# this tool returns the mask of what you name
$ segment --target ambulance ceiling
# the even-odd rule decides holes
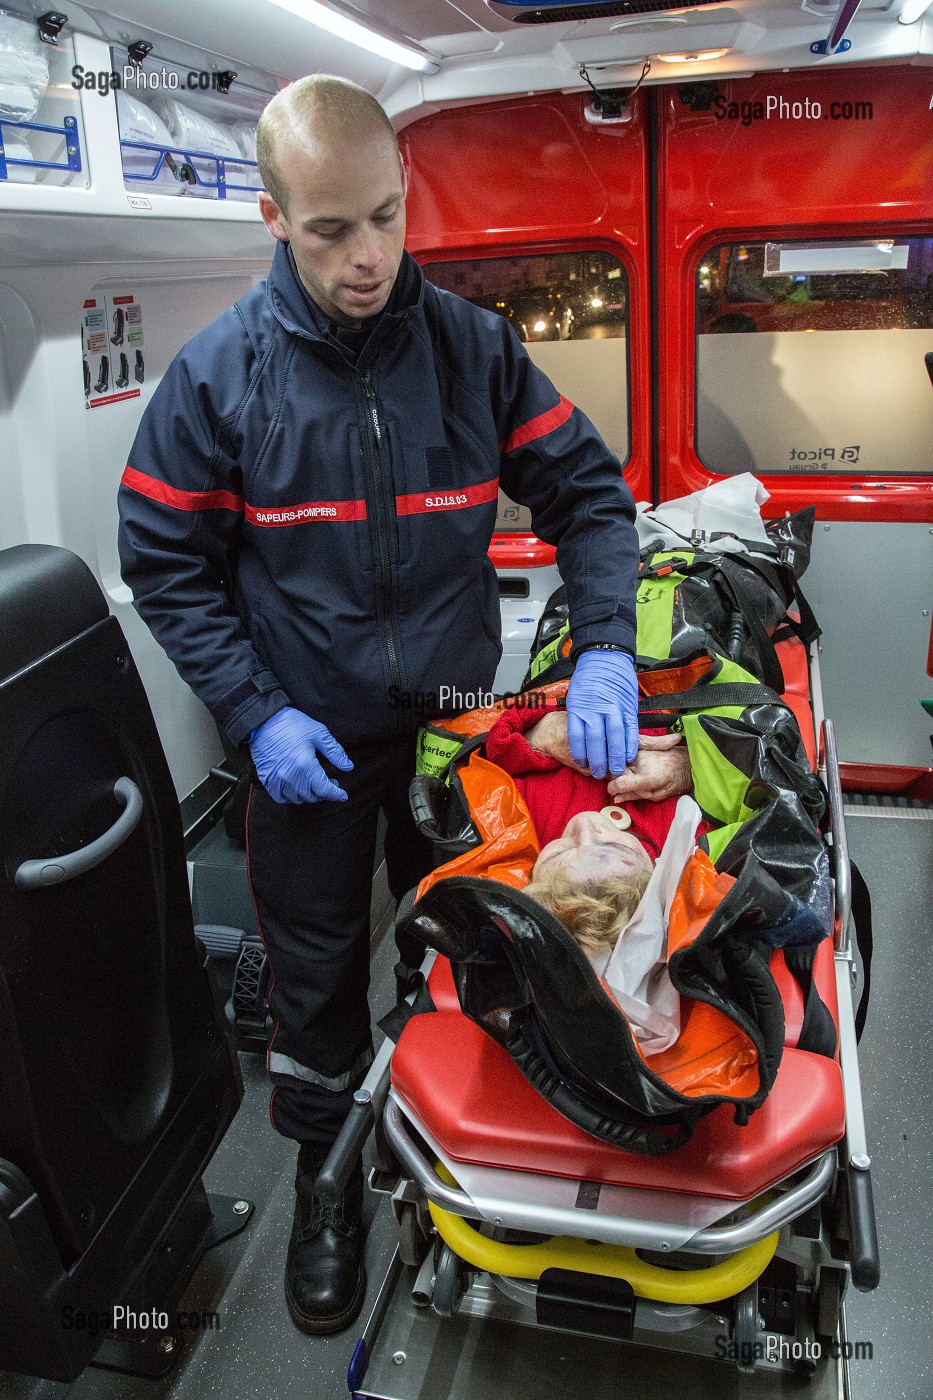
[[[68,9],[73,23],[84,13],[107,38],[123,43],[135,37],[156,37],[156,52],[167,47],[158,36],[168,36],[174,50],[192,48],[224,56],[241,72],[249,67],[291,79],[317,70],[342,73],[378,94],[400,126],[439,105],[532,91],[584,89],[583,63],[597,86],[633,86],[647,57],[652,63],[647,82],[674,82],[784,68],[796,69],[856,62],[933,61],[933,7],[911,24],[897,23],[906,6],[922,4],[922,0],[729,0],[725,3],[691,0],[692,8],[663,9],[664,0],[627,0],[630,6],[650,8],[650,13],[626,13],[625,0],[587,6],[592,18],[539,23],[514,23],[511,6],[475,0],[350,0],[331,5],[387,37],[413,45],[426,56],[433,71],[418,74],[338,39],[269,0],[162,0],[105,0],[106,8]],[[850,47],[828,57],[812,53],[811,45],[828,39],[844,4],[858,7],[845,32]],[[685,54],[682,62],[666,62],[658,55]]]

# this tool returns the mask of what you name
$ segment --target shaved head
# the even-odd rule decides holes
[[[325,147],[347,147],[384,134],[398,153],[397,138],[389,118],[377,100],[367,91],[349,80],[326,74],[316,74],[301,79],[287,86],[271,100],[262,113],[257,128],[257,160],[265,188],[281,211],[287,212],[289,196],[288,171],[294,157],[301,152],[313,160],[321,155]]]
[[[257,158],[265,189],[258,194],[259,211],[271,234],[289,247],[299,277],[313,300],[333,321],[351,328],[380,313],[388,301],[404,251],[406,178],[395,133],[385,112],[371,94],[345,79],[315,74],[294,83],[277,94],[262,113],[257,133]]]

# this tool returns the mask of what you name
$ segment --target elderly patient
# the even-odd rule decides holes
[[[568,744],[566,713],[517,706],[504,712],[486,738],[486,751],[490,760],[512,775],[531,816],[539,839],[540,853],[525,891],[565,925],[591,959],[602,964],[630,919],[641,898],[672,822],[678,797],[691,791],[691,770],[687,750],[680,735],[654,731],[641,733],[638,756],[622,775],[599,781],[573,763]]]

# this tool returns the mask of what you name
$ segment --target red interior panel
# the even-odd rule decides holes
[[[599,130],[585,122],[583,95],[551,94],[443,110],[411,124],[399,136],[409,178],[407,247],[419,262],[575,250],[605,250],[623,262],[629,281],[630,313],[629,346],[631,452],[624,475],[637,500],[650,498],[650,323],[647,266],[647,184],[643,109],[636,106],[631,123]]]
[[[695,112],[681,100],[676,84],[661,89],[661,128],[659,140],[659,358],[661,499],[672,499],[707,485],[713,477],[694,452],[696,359],[694,286],[698,264],[715,243],[757,238],[855,237],[878,234],[880,219],[887,234],[928,234],[933,218],[933,123],[919,120],[911,125],[909,145],[904,145],[906,113],[928,114],[930,79],[924,68],[856,68],[760,74],[741,80],[716,80],[725,102],[764,102],[778,89],[788,103],[820,102],[823,113],[853,97],[872,103],[871,121],[756,120],[747,124],[719,118],[714,109]],[[881,483],[854,473],[850,476],[800,475],[762,477],[772,497],[767,508],[775,514],[816,503],[819,516],[837,519],[933,521],[933,481],[887,475]]]

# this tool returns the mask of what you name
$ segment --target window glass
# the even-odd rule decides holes
[[[628,366],[627,341],[628,317],[628,279],[620,261],[603,251],[491,258],[427,264],[423,270],[431,282],[509,320],[532,358],[559,390],[592,420],[610,447],[624,464],[629,455]],[[530,511],[515,504],[500,492],[496,529],[504,532],[531,529]]]
[[[719,244],[702,258],[697,274],[697,452],[704,465],[718,474],[763,473],[927,474],[933,472],[933,392],[924,357],[933,347],[933,237],[879,237],[867,239]]]

